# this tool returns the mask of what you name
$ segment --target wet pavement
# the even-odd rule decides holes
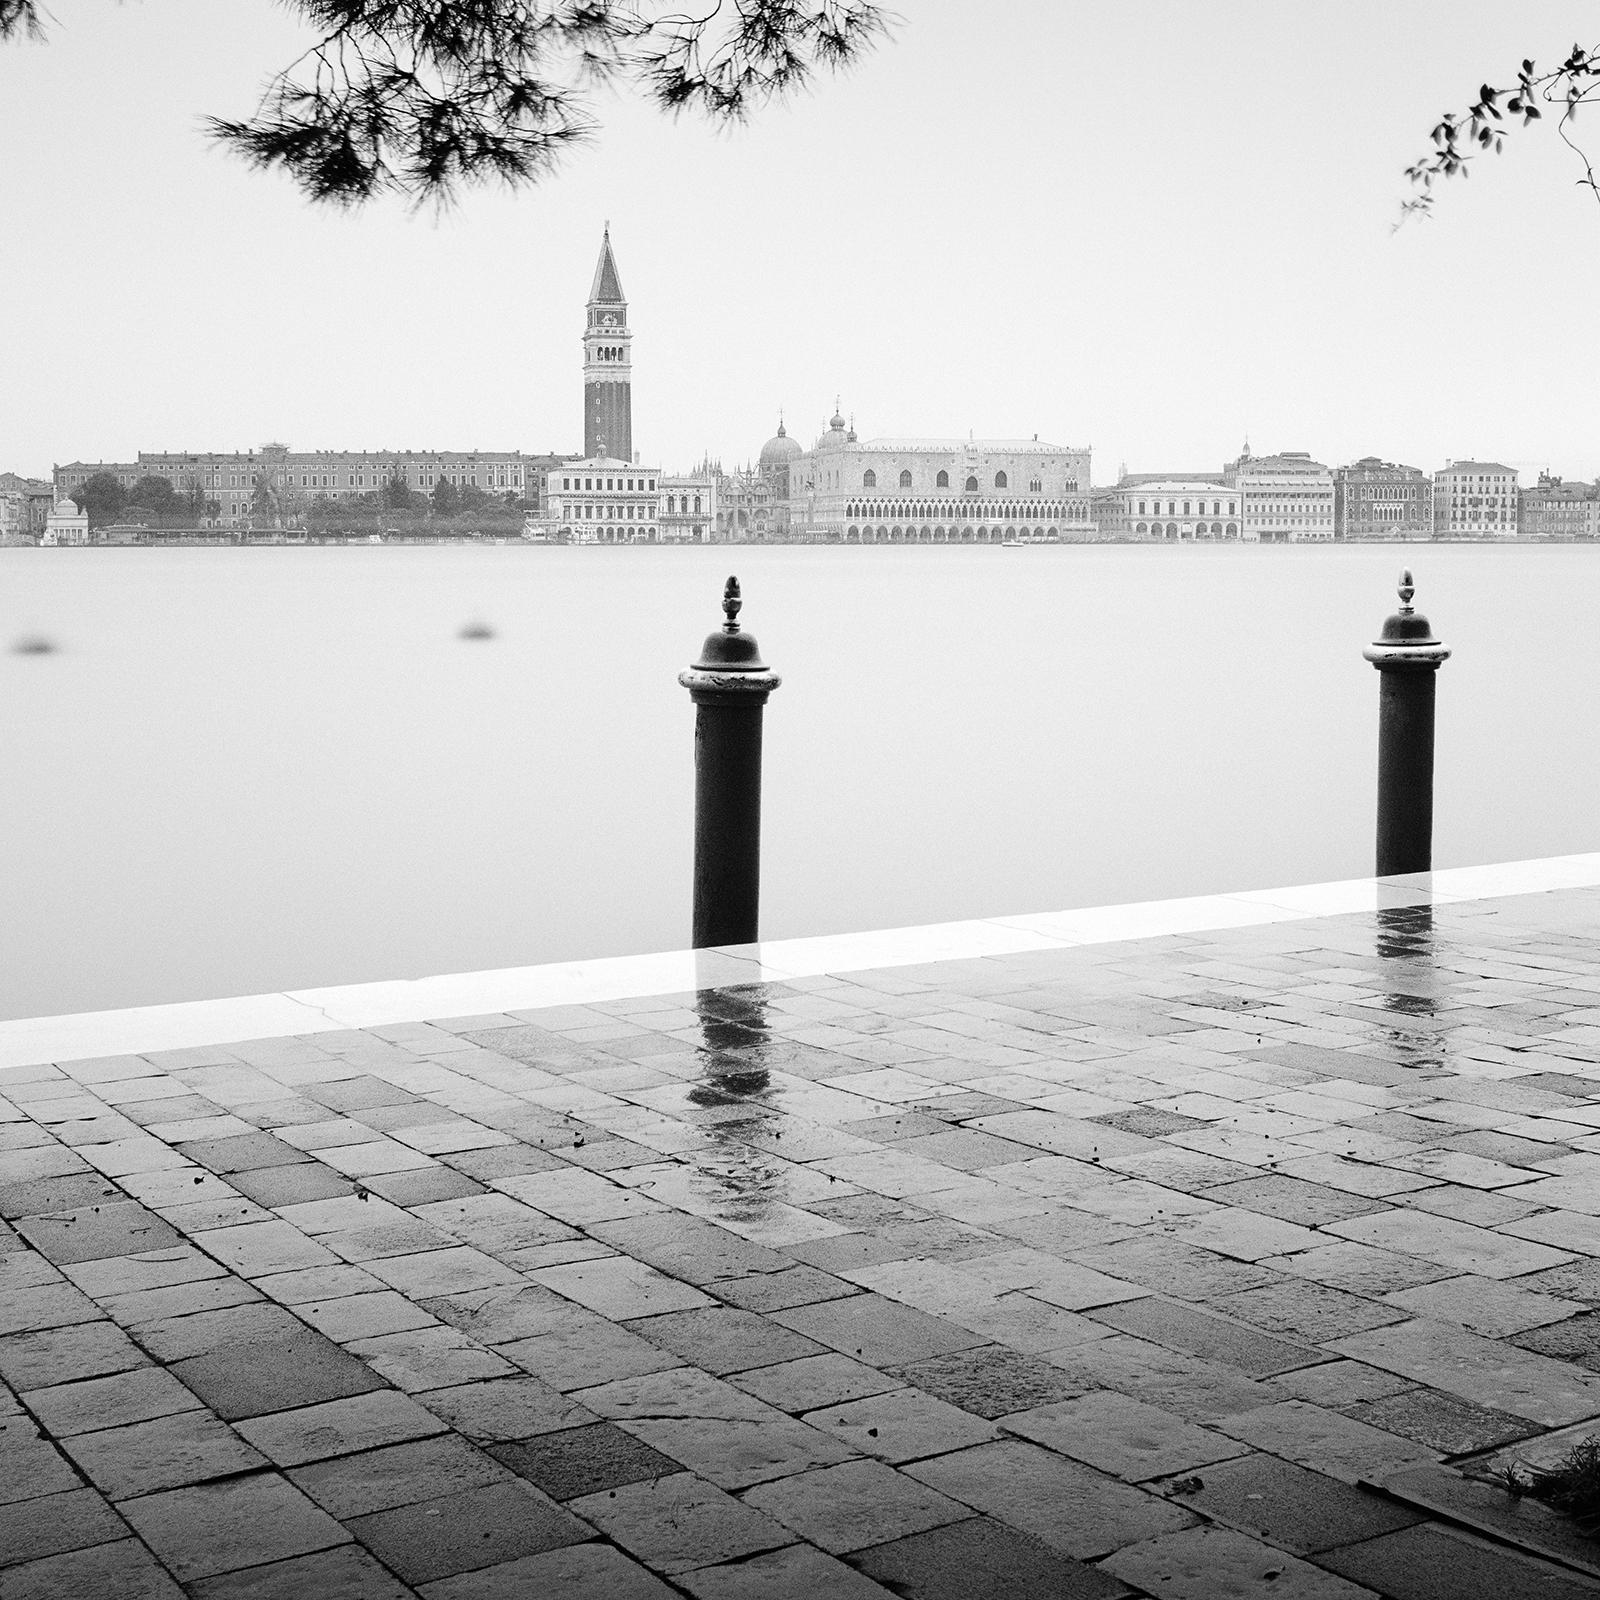
[[[1483,1481],[1488,1465],[1583,1437],[1600,1404],[1600,890],[1580,888],[607,1002],[25,1067],[0,1078],[0,1600],[577,1597],[766,1600],[1275,1596],[1290,1600],[1600,1595],[1600,1548]]]

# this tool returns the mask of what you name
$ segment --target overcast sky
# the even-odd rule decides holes
[[[248,114],[265,77],[298,51],[297,26],[272,0],[55,0],[50,43],[0,48],[1,469],[44,475],[55,462],[288,442],[295,448],[581,449],[580,330],[603,221],[609,218],[635,333],[634,441],[649,464],[685,469],[707,451],[728,465],[754,455],[782,411],[808,443],[840,399],[862,434],[1030,436],[1093,448],[1097,484],[1129,470],[1214,469],[1248,437],[1254,450],[1303,449],[1333,464],[1376,453],[1431,469],[1460,454],[1591,478],[1600,470],[1600,210],[1548,121],[1442,194],[1436,220],[1393,232],[1406,166],[1437,116],[1528,56],[1555,61],[1594,14],[1587,4],[1492,0],[900,0],[895,36],[851,72],[729,134],[624,103],[601,102],[602,137],[538,190],[473,194],[442,220],[388,200],[353,214],[318,207],[207,144],[199,116]]]

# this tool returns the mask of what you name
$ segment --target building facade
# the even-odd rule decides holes
[[[1171,541],[1238,541],[1241,537],[1241,493],[1209,478],[1151,478],[1143,475],[1136,481],[1124,480],[1113,494],[1116,504],[1115,516],[1125,538]],[[1102,537],[1108,531],[1102,522]]]
[[[1251,455],[1247,444],[1240,456],[1223,470],[1226,486],[1237,491],[1240,504],[1240,536],[1246,543],[1331,542],[1334,537],[1334,480],[1329,469],[1303,452],[1285,452],[1259,457]]]
[[[43,546],[86,545],[90,543],[89,517],[71,498],[64,498],[54,504],[48,516],[40,542]]]
[[[1435,538],[1516,538],[1519,524],[1519,498],[1517,472],[1501,463],[1459,460],[1436,472],[1433,481],[1433,522]]]
[[[659,525],[661,543],[715,543],[717,523],[720,515],[718,496],[720,483],[712,473],[706,471],[684,476],[663,476],[660,481]]]
[[[1590,540],[1600,537],[1600,484],[1577,481],[1565,482],[1558,476],[1541,473],[1535,486],[1522,489],[1519,494],[1519,536],[1525,539],[1554,540]]]
[[[583,341],[584,363],[584,460],[634,460],[631,419],[631,333],[628,327],[627,305],[611,247],[607,225],[589,297]]]
[[[600,458],[569,462],[558,474],[553,472],[543,521],[551,533],[574,544],[619,544],[659,542],[661,535],[660,505],[662,494],[660,471],[619,460]]]
[[[43,532],[55,499],[55,494],[49,482],[21,477],[18,473],[0,473],[0,545],[37,544]]]
[[[54,468],[55,494],[71,495],[91,476],[108,472],[126,490],[148,475],[166,479],[177,495],[215,504],[217,513],[197,515],[196,526],[238,529],[257,523],[293,521],[314,497],[355,498],[397,483],[426,496],[441,481],[525,500],[531,487],[536,502],[551,471],[566,458],[509,452],[394,451],[360,452],[330,451],[294,452],[286,444],[268,443],[258,451],[227,453],[140,453],[134,462],[73,462]]]
[[[1353,540],[1424,540],[1432,536],[1432,480],[1417,468],[1368,457],[1334,471],[1334,538]]]
[[[1095,533],[1089,510],[1090,452],[1031,440],[882,438],[860,441],[836,411],[825,434],[788,463],[788,517],[791,536],[812,540],[847,543],[999,543],[1004,541],[1086,539]]]

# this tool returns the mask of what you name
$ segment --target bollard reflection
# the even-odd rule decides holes
[[[1378,962],[1385,1022],[1384,1035],[1401,1066],[1419,1069],[1441,1069],[1447,1064],[1446,1031],[1438,1025],[1438,1015],[1447,985],[1438,968],[1433,907],[1426,905],[1377,910],[1374,949]]]
[[[691,1154],[697,1176],[711,1188],[719,1216],[736,1223],[757,1223],[782,1196],[783,1164],[764,1147],[781,1138],[781,1115],[768,1061],[772,1046],[767,1024],[764,987],[756,983],[699,989],[695,1000],[700,1022],[702,1076],[687,1092],[691,1103],[715,1114],[701,1125],[709,1141]]]

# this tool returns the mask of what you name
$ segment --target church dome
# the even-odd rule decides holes
[[[763,471],[787,466],[803,453],[802,445],[787,435],[785,425],[780,421],[776,435],[762,446],[759,457],[759,468]]]
[[[837,408],[829,423],[829,432],[819,438],[816,448],[820,450],[842,449],[848,441],[845,433],[846,423]]]

